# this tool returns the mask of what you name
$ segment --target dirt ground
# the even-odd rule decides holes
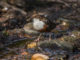
[[[37,56],[40,54],[40,56],[46,55],[46,56],[50,58],[48,59],[43,58],[42,60],[80,60],[80,1],[78,0],[0,0],[0,60],[38,60],[39,57],[34,59],[33,55],[39,53]],[[37,31],[32,28],[31,29],[32,25],[30,25],[33,21],[34,18],[36,18],[44,22],[48,25],[48,28],[42,32],[43,31]],[[38,40],[36,39],[41,38]],[[40,35],[41,33],[41,37]]]

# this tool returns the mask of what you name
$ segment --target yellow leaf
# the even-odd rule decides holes
[[[60,60],[63,60],[63,58],[60,58]]]
[[[33,55],[31,59],[32,60],[48,60],[50,58],[48,56],[40,53],[37,53]]]
[[[63,36],[60,40],[63,41],[64,41],[64,40]]]
[[[36,42],[33,42],[29,44],[28,43],[27,48],[33,48],[37,46]]]

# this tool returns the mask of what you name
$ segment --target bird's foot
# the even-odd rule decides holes
[[[53,35],[51,34],[49,34],[49,41],[51,41],[52,40],[51,36]]]

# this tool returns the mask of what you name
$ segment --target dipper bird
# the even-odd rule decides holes
[[[42,15],[37,15],[33,17],[32,20],[32,21],[25,25],[23,29],[26,30],[24,31],[30,34],[32,34],[42,33],[47,32],[51,32],[51,30],[55,28],[57,24],[58,23],[54,23],[52,22]],[[40,34],[39,38],[41,35],[42,34]],[[38,38],[38,40],[39,40],[39,39]]]

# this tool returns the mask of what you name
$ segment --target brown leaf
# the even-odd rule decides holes
[[[29,44],[28,43],[27,48],[33,48],[37,46],[36,42],[33,42]]]
[[[31,59],[32,60],[48,60],[50,58],[48,56],[40,53],[37,53],[33,55]]]

